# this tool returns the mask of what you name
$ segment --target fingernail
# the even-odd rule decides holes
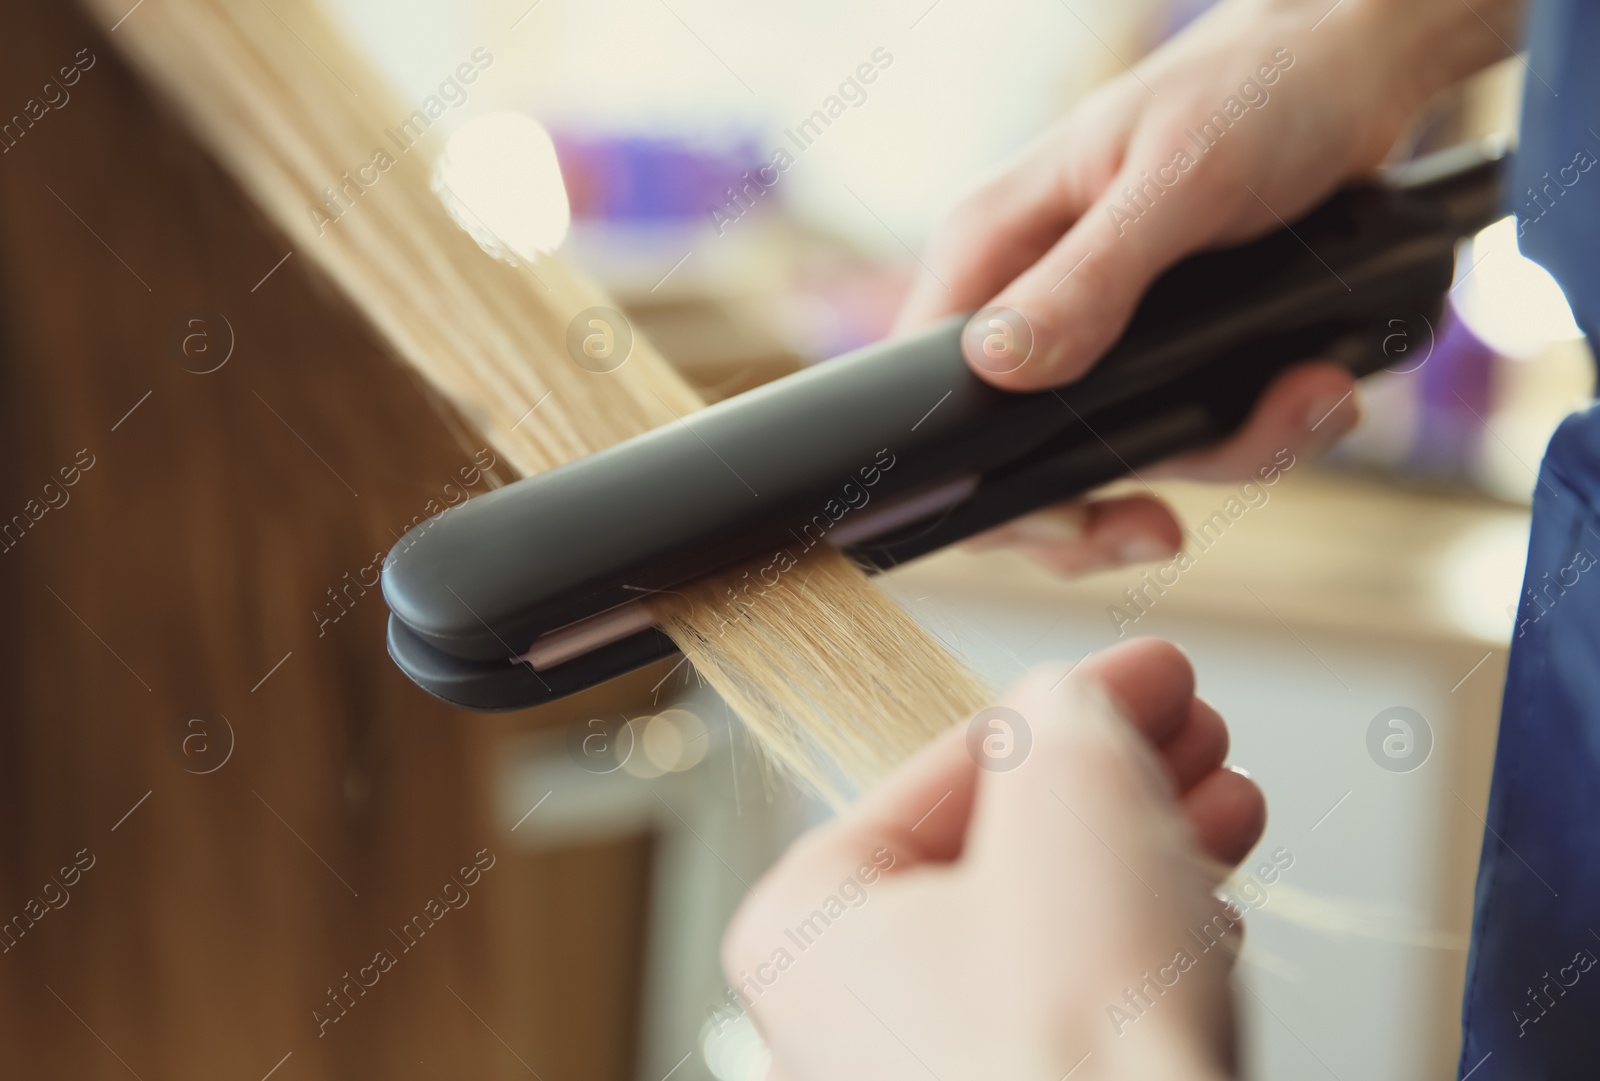
[[[1177,553],[1168,545],[1147,536],[1138,536],[1123,542],[1118,549],[1118,556],[1123,564],[1149,563],[1167,559]]]
[[[1032,326],[1024,315],[1009,307],[992,305],[981,310],[968,321],[962,332],[963,348],[968,361],[982,372],[998,376],[1008,376],[1035,359],[1037,352]]]
[[[1224,768],[1241,776],[1247,779],[1252,779],[1251,773],[1244,768],[1236,765],[1228,764]]]
[[[1332,434],[1341,434],[1348,429],[1351,422],[1344,417],[1351,411],[1340,408],[1353,397],[1353,391],[1348,391],[1341,395],[1326,395],[1315,400],[1306,414],[1304,423],[1308,432],[1323,433],[1326,429]]]
[[[1013,524],[1019,540],[1030,543],[1053,544],[1065,544],[1081,540],[1086,532],[1086,516],[1080,512],[1059,512],[1035,515],[1021,519]]]

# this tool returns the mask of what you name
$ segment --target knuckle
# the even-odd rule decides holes
[[[1122,329],[1127,317],[1118,294],[1124,272],[1114,265],[1115,257],[1095,249],[1087,257],[1065,253],[1042,266],[1033,295],[1018,305],[1025,311],[1036,340],[1055,359],[1062,378],[1072,378],[1098,357]]]
[[[1052,272],[1057,276],[1049,283],[1053,286],[1062,276],[1070,274],[1070,281],[1064,282],[1060,296],[1070,285],[1071,291],[1062,301],[1074,297],[1079,298],[1081,303],[1098,305],[1115,288],[1121,273],[1120,261],[1116,253],[1096,244],[1096,248],[1082,254],[1063,249],[1053,261]]]
[[[931,248],[933,256],[941,260],[954,260],[982,245],[990,234],[993,215],[992,209],[996,203],[992,182],[968,194],[947,213],[935,231]]]

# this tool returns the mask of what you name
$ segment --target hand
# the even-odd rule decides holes
[[[1250,240],[1299,217],[1346,181],[1376,168],[1427,96],[1504,54],[1501,39],[1515,39],[1516,0],[1342,0],[1225,0],[1131,70],[1084,99],[1019,158],[959,205],[938,232],[900,319],[900,330],[911,330],[951,314],[995,305],[1025,317],[1035,339],[1026,363],[1002,375],[968,352],[976,373],[998,386],[1023,391],[1058,385],[1079,378],[1120,335],[1141,295],[1160,273],[1194,251]],[[1245,480],[1283,448],[1302,458],[1314,457],[1358,423],[1360,412],[1350,375],[1338,365],[1313,363],[1288,371],[1270,386],[1241,430],[1218,446],[1180,457],[1155,472],[1212,481]],[[1006,526],[986,540],[1021,545],[1060,570],[1075,573],[1173,555],[1183,534],[1168,508],[1153,498],[1079,504]]]
[[[1166,643],[1142,639],[1104,652],[1063,681],[1059,670],[1031,673],[1003,699],[1031,733],[1031,751],[1007,772],[984,768],[969,750],[967,725],[952,730],[884,781],[858,805],[801,839],[760,883],[733,922],[724,945],[724,968],[773,1052],[772,1081],[890,1081],[894,1079],[1059,1078],[1080,1064],[1073,1081],[1113,1077],[1212,1078],[1225,1077],[1231,1044],[1230,949],[1199,950],[1188,933],[1220,914],[1206,866],[1237,863],[1259,838],[1266,818],[1261,792],[1243,775],[1223,767],[1228,735],[1219,714],[1194,695],[1194,675],[1184,654]],[[1151,974],[1161,974],[1165,988],[1135,1020],[1115,1022],[1108,1009],[1133,1010],[1124,996]],[[1174,957],[1186,948],[1193,962],[1180,972]]]

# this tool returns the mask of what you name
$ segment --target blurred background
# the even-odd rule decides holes
[[[475,1077],[751,1081],[765,1076],[760,1041],[728,1004],[716,948],[729,914],[790,839],[827,812],[765,766],[735,717],[684,671],[647,670],[569,701],[511,717],[473,717],[428,701],[387,664],[379,598],[319,610],[469,457],[446,437],[431,405],[311,273],[291,259],[225,178],[143,92],[89,24],[30,0],[0,76],[9,103],[86,42],[109,69],[87,73],[72,108],[0,157],[8,507],[86,444],[99,468],[0,565],[11,621],[0,899],[26,932],[0,956],[0,1061],[21,1077]],[[1261,853],[1288,849],[1284,888],[1334,902],[1326,927],[1284,917],[1272,894],[1253,912],[1239,982],[1248,1077],[1443,1078],[1452,1067],[1471,893],[1537,463],[1558,420],[1593,395],[1593,365],[1557,286],[1518,252],[1506,221],[1463,244],[1446,313],[1389,371],[1365,382],[1365,423],[1320,463],[1299,463],[1125,629],[1180,642],[1272,809]],[[408,4],[329,0],[404,102],[443,99],[440,187],[468,227],[555,248],[601,280],[640,328],[712,399],[736,393],[885,335],[940,212],[1083,95],[1183,27],[1206,3],[1014,0],[785,5],[708,0],[477,0]],[[1139,567],[1064,583],[1008,554],[947,552],[895,572],[885,587],[996,685],[1043,660],[1078,659],[1117,640]],[[1485,136],[1513,141],[1521,69],[1513,58],[1434,103],[1395,160]],[[1157,486],[1192,527],[1237,490],[1174,482]],[[26,906],[80,850],[100,859],[41,920]],[[469,56],[483,69],[471,86],[445,85]],[[215,334],[215,369],[183,343]],[[392,971],[362,967],[384,947],[402,958]]]

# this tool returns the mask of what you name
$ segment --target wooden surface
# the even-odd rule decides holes
[[[481,446],[452,438],[438,410],[296,257],[180,128],[163,118],[105,41],[69,4],[25,0],[9,6],[0,48],[0,115],[12,116],[83,49],[94,61],[0,158],[0,513],[38,516],[0,556],[0,675],[6,692],[0,760],[0,913],[23,933],[0,957],[0,1077],[181,1079],[273,1078],[502,1078],[618,1079],[631,1077],[649,838],[560,853],[526,854],[489,809],[489,766],[500,738],[537,720],[467,716],[429,700],[395,670],[382,649],[384,606],[374,590],[349,584],[455,481]],[[395,962],[323,1032],[330,990],[387,948]],[[39,914],[41,892],[78,853],[94,863],[71,882],[63,907]],[[391,931],[427,911],[444,917],[408,950]],[[223,717],[234,736],[231,756],[211,773],[201,745],[224,746]],[[207,375],[195,333],[210,335],[213,360],[234,340],[228,363]],[[83,451],[93,462],[63,494],[58,474]],[[477,860],[496,861],[463,891],[446,884]],[[210,725],[183,753],[190,718]]]

